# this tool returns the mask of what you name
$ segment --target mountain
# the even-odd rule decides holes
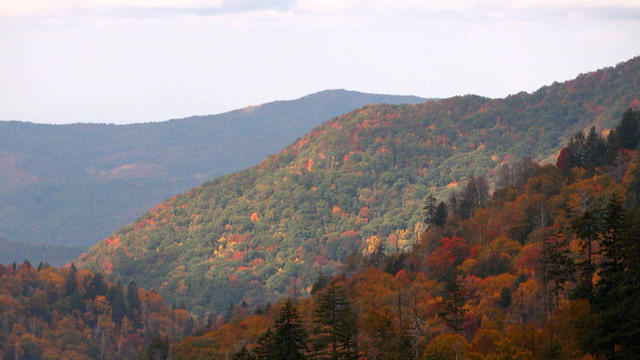
[[[32,243],[14,242],[0,236],[0,248],[2,251],[0,254],[0,264],[9,264],[13,262],[20,262],[29,259],[34,262],[47,262],[50,264],[63,264],[78,256],[84,251],[84,247],[54,244]],[[18,261],[15,259],[23,259]]]
[[[632,151],[638,146],[640,114],[625,113],[621,125],[604,139],[590,133],[588,140],[575,136],[561,153],[588,154],[567,168],[559,155],[556,166],[549,164],[542,166],[529,160],[522,161],[517,168],[515,181],[507,182],[467,218],[450,207],[440,222],[420,234],[419,243],[407,252],[389,251],[350,257],[343,274],[332,277],[322,276],[313,284],[311,296],[288,300],[283,298],[274,306],[232,306],[213,323],[173,346],[172,358],[178,360],[216,358],[248,359],[247,353],[256,355],[273,354],[271,358],[344,359],[541,359],[638,359],[640,355],[637,339],[640,334],[640,283],[640,248],[638,240],[640,221],[640,153]],[[305,356],[283,356],[275,352],[281,348],[292,352],[291,339],[302,345],[292,349]],[[394,243],[382,243],[377,246],[394,247]],[[293,331],[290,322],[303,331]],[[608,161],[607,154],[618,161]],[[595,248],[599,255],[590,256]]]
[[[79,259],[79,265],[106,272],[111,278],[134,279],[142,286],[156,289],[171,299],[186,298],[188,306],[197,312],[218,311],[242,300],[249,304],[257,304],[285,295],[309,294],[312,283],[319,272],[334,273],[352,251],[367,250],[384,239],[395,244],[398,250],[409,249],[422,229],[422,205],[430,192],[443,195],[474,175],[488,174],[490,178],[510,160],[528,156],[542,160],[552,158],[574,133],[594,124],[600,129],[612,127],[628,107],[640,105],[640,57],[618,65],[579,76],[573,80],[544,87],[531,94],[521,93],[502,99],[492,99],[469,95],[411,105],[374,105],[334,118],[256,166],[230,175],[223,176],[161,203],[136,221],[98,243]]]
[[[251,166],[290,143],[316,126],[332,117],[371,103],[415,103],[425,101],[418,97],[368,94],[343,90],[328,90],[291,101],[278,101],[217,115],[199,116],[156,123],[124,125],[91,124],[49,125],[10,121],[0,122],[0,233],[15,242],[46,243],[82,246],[89,246],[131,221],[155,204],[214,177]]]

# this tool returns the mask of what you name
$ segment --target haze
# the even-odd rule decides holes
[[[532,91],[555,80],[568,78],[640,55],[640,2],[631,0],[605,1],[528,1],[309,0],[231,1],[116,1],[104,0],[22,1],[0,0],[0,119],[52,123],[93,122],[123,123],[157,121],[197,114],[211,114],[278,99],[292,99],[324,89],[341,88],[370,92],[440,97],[471,93],[499,98],[523,90]]]

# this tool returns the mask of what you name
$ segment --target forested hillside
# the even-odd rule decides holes
[[[157,292],[138,288],[134,281],[127,284],[107,282],[101,274],[83,270],[77,270],[73,265],[65,268],[55,268],[41,263],[37,268],[26,262],[18,265],[0,265],[0,359],[19,359],[30,360],[53,359],[130,359],[151,360],[169,351],[169,342],[179,340],[193,330],[195,322],[186,310],[168,305]]]
[[[382,241],[390,241],[398,252],[410,249],[423,229],[422,205],[430,193],[440,196],[465,184],[475,175],[488,174],[489,182],[480,181],[481,185],[495,182],[500,172],[515,159],[530,157],[540,160],[552,159],[575,132],[593,124],[600,130],[616,125],[625,109],[640,105],[640,57],[616,66],[581,75],[574,80],[545,87],[531,94],[521,93],[502,99],[489,99],[476,96],[463,96],[415,105],[381,105],[369,106],[331,120],[255,167],[216,179],[158,205],[135,222],[97,244],[80,258],[80,265],[128,281],[135,278],[142,286],[155,288],[171,299],[187,298],[187,306],[199,313],[220,311],[243,300],[250,306],[289,294],[308,295],[319,271],[333,275],[351,253],[373,248]]]
[[[328,90],[291,101],[278,101],[216,115],[200,116],[155,123],[124,125],[90,124],[50,125],[8,121],[0,122],[0,235],[14,242],[71,245],[86,248],[135,219],[154,205],[209,179],[254,165],[270,154],[278,151],[323,122],[333,117],[371,103],[416,103],[425,100],[417,97],[368,94],[342,90]],[[22,253],[4,254],[16,261],[24,261]],[[44,259],[53,262],[54,258]]]
[[[604,137],[593,131],[574,136],[555,165],[541,165],[524,159],[501,181],[505,185],[490,195],[477,186],[477,179],[467,184],[455,200],[433,203],[427,199],[424,214],[428,229],[420,233],[419,242],[408,251],[398,250],[392,237],[372,243],[371,250],[349,256],[339,275],[332,277],[320,276],[312,286],[311,297],[282,299],[277,305],[250,307],[243,305],[230,308],[204,333],[188,337],[173,347],[173,359],[418,359],[428,360],[569,359],[637,359],[640,355],[640,304],[637,300],[640,292],[640,155],[632,149],[638,146],[640,113],[626,112],[616,131]],[[568,167],[565,158],[575,159]]]

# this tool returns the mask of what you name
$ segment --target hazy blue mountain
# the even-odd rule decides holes
[[[278,101],[216,115],[198,116],[162,122],[126,125],[96,124],[49,125],[12,121],[0,121],[0,233],[15,242],[61,244],[87,247],[135,219],[147,209],[165,199],[212,178],[254,165],[330,118],[368,104],[381,103],[419,103],[425,100],[418,97],[369,94],[343,90],[327,90],[290,101]],[[24,261],[24,251],[16,255],[15,261]]]

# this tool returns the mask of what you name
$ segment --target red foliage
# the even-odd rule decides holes
[[[435,271],[440,274],[444,274],[451,270],[452,267],[459,265],[467,258],[469,257],[472,249],[470,245],[466,243],[465,239],[454,235],[452,238],[444,237],[440,239],[441,246],[432,253],[429,256],[427,260],[428,265]],[[474,247],[474,258],[477,254],[477,247]]]
[[[561,171],[565,172],[569,170],[569,152],[567,148],[563,147],[559,154],[557,159],[556,166]]]

